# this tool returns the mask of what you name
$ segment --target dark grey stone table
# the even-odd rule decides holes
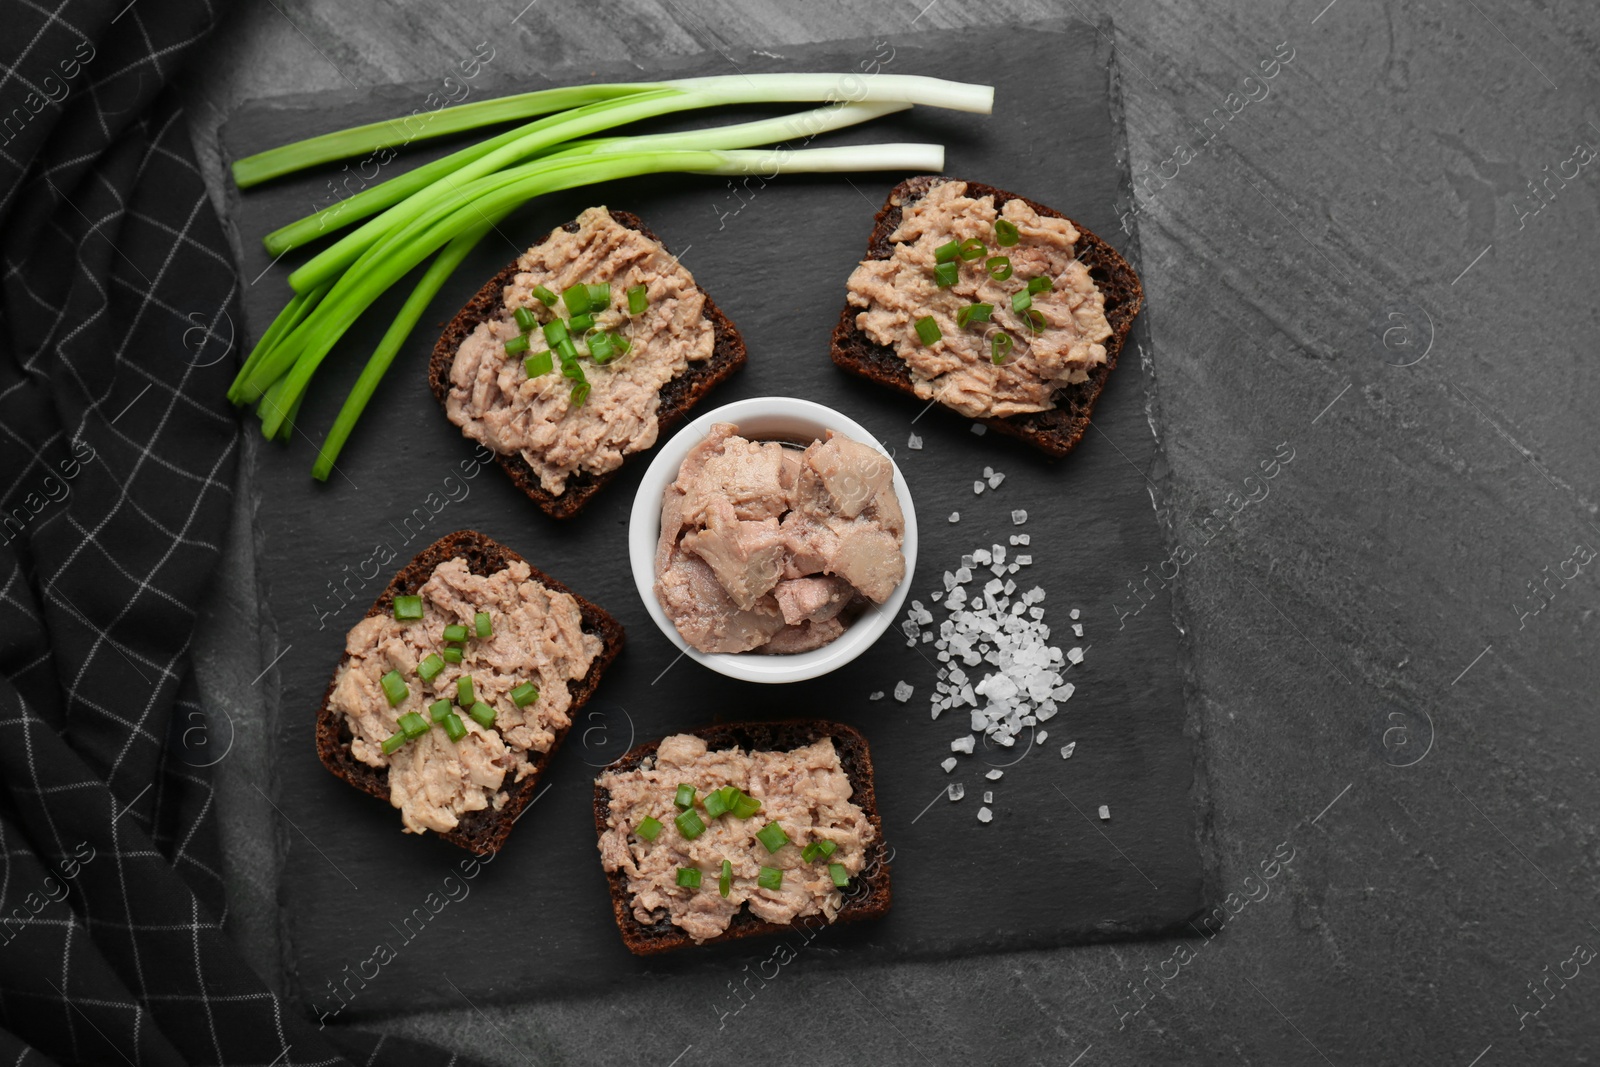
[[[1114,18],[1145,282],[1157,399],[1152,412],[1173,487],[1158,504],[1175,556],[1150,570],[1173,584],[1189,643],[1189,694],[1206,748],[1226,922],[1217,936],[865,969],[847,980],[797,963],[718,1026],[726,991],[709,978],[513,1009],[461,1010],[377,1022],[496,1063],[1283,1063],[1496,1065],[1590,1063],[1600,1045],[1600,860],[1596,638],[1600,604],[1593,407],[1600,399],[1594,366],[1597,107],[1600,8],[1462,0],[1426,4],[1093,2],[803,4],[628,0],[605,8],[559,0],[472,3],[270,0],[237,9],[187,83],[194,131],[220,194],[214,132],[228,109],[251,96],[434,78],[488,39],[506,64],[602,61],[717,50],[731,58],[796,43],[1006,20]],[[258,631],[248,487],[199,658],[206,695],[234,724],[233,746],[217,767],[230,847],[231,926],[265,974],[280,975],[274,902],[277,844],[292,830],[275,820],[258,674],[273,643]],[[1263,498],[1253,473],[1283,447],[1294,454]]]

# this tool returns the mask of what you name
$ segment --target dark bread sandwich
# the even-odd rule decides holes
[[[318,713],[315,732],[318,756],[333,775],[400,808],[407,832],[433,831],[446,840],[479,855],[498,851],[534,795],[576,712],[585,704],[623,645],[623,628],[610,614],[531,566],[516,552],[470,529],[445,535],[400,570],[347,638],[346,648]]]
[[[571,517],[620,470],[621,465],[681,424],[695,404],[747,362],[744,341],[733,323],[636,215],[593,207],[534,243],[525,254],[491,278],[445,327],[429,361],[429,386],[454,423],[495,452],[497,463],[542,510],[556,518]],[[606,345],[597,349],[586,330],[568,330],[576,357],[565,363],[555,342],[547,341],[543,326],[556,319],[567,327],[578,315],[564,289],[568,283],[610,286],[603,307],[584,307]],[[582,455],[559,439],[563,423],[593,413],[596,419],[612,403],[636,408],[616,424],[623,437],[606,442],[600,454]],[[497,369],[462,359],[463,345],[476,337],[513,376],[496,382]],[[556,444],[520,439],[530,393],[537,397],[533,420]],[[552,355],[535,388],[522,385],[524,359]],[[512,318],[515,308],[525,308],[538,323],[520,330],[529,345],[513,340],[510,354],[503,345],[518,332]],[[519,409],[497,426],[482,404],[486,390],[497,407]],[[650,295],[643,310],[632,310],[628,289],[643,284]],[[543,467],[546,454],[558,457],[542,471],[529,462],[529,454]],[[632,231],[632,242],[619,240],[618,231]],[[679,349],[695,349],[686,361]],[[568,404],[576,388],[584,395]]]
[[[996,187],[937,176],[919,176],[897,184],[876,216],[864,259],[851,278],[849,298],[831,337],[831,358],[843,369],[896,390],[940,403],[1056,457],[1064,455],[1079,442],[1143,301],[1142,284],[1130,264],[1106,242],[1052,208]],[[971,201],[993,200],[981,210],[1010,222],[1009,234],[981,223]],[[967,215],[942,218],[933,205],[964,205]],[[910,214],[910,232],[895,236]],[[943,261],[933,253],[944,244]]]
[[[715,725],[638,746],[609,766],[596,781],[594,813],[615,916],[627,949],[640,956],[689,946],[880,917],[891,906],[890,861],[875,797],[871,755],[863,735],[839,723],[803,720]],[[803,783],[791,791],[778,790],[772,783]]]

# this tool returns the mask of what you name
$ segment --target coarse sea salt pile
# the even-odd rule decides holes
[[[919,645],[931,638],[940,666],[930,702],[931,717],[936,720],[946,711],[967,714],[968,732],[951,741],[950,752],[973,755],[980,735],[996,746],[1012,749],[1020,737],[1026,742],[1043,741],[1048,735],[1041,725],[1058,714],[1076,687],[1063,676],[1083,660],[1084,648],[1075,645],[1066,650],[1050,643],[1051,629],[1045,621],[1045,591],[1038,584],[1020,592],[1014,575],[1033,562],[1030,554],[1009,555],[1006,546],[995,544],[963,556],[958,569],[943,574],[943,587],[930,597],[948,612],[933,634],[924,628],[935,625],[934,613],[919,600],[913,600],[900,627],[909,647]],[[964,788],[953,782],[948,793],[953,801],[964,795]],[[951,755],[941,765],[947,774],[954,771],[958,761]],[[1027,535],[1012,535],[1011,545],[1027,544]],[[989,770],[987,780],[998,781],[1002,772]],[[986,805],[979,817],[986,823],[992,815]],[[1082,637],[1080,624],[1074,626],[1074,637]]]

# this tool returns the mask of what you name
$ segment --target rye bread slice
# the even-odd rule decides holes
[[[843,769],[852,784],[852,802],[861,807],[875,831],[874,841],[868,847],[865,868],[845,892],[845,903],[832,924],[876,918],[886,913],[891,905],[890,862],[892,852],[884,842],[882,824],[877,805],[871,756],[866,740],[855,728],[820,720],[792,720],[767,723],[718,724],[687,732],[704,739],[712,750],[736,747],[761,751],[788,751],[831,736]],[[635,919],[623,872],[606,872],[614,914],[627,949],[638,956],[652,955],[696,944],[691,937],[667,918],[647,924]],[[710,944],[791,930],[800,923],[820,922],[820,916],[803,917],[792,924],[775,924],[756,917],[745,904],[734,916],[724,933],[700,943]],[[635,747],[606,768],[607,772],[633,770],[658,749],[659,740]],[[597,837],[606,833],[610,796],[596,780],[594,808]]]
[[[1081,235],[1077,245],[1077,257],[1088,266],[1090,275],[1105,297],[1105,313],[1113,333],[1106,343],[1107,361],[1093,370],[1084,382],[1064,386],[1055,392],[1055,407],[1048,411],[977,420],[1004,434],[1019,438],[1055,458],[1067,454],[1079,441],[1088,427],[1094,405],[1116,363],[1132,324],[1143,303],[1142,284],[1130,264],[1105,241],[1074,221]],[[915,396],[910,369],[891,347],[877,344],[855,325],[859,309],[847,303],[832,334],[831,358],[842,369],[897,390]],[[895,245],[889,238],[901,222],[904,207],[925,195],[933,186],[957,179],[940,176],[918,176],[897,184],[876,216],[867,247],[865,259],[889,259]],[[1067,219],[1061,212],[1019,195],[981,183],[965,181],[970,197],[993,196],[997,208],[1012,199],[1019,199],[1041,215]]]
[[[690,410],[712,389],[745,364],[747,357],[744,340],[731,321],[697,282],[696,289],[705,296],[703,316],[714,329],[714,349],[708,360],[689,363],[685,372],[662,386],[658,407],[659,441],[686,419]],[[489,280],[445,327],[429,361],[429,386],[443,408],[446,404],[450,386],[451,367],[460,345],[480,323],[500,316],[503,306],[503,291],[519,271],[515,260]],[[552,518],[567,518],[577,513],[622,467],[597,475],[579,470],[568,478],[564,491],[558,495],[545,491],[533,469],[520,454],[495,454],[496,461],[518,487]],[[666,248],[666,244],[630,212],[608,209],[612,218],[621,225],[634,230]],[[576,220],[564,224],[562,229],[575,233],[579,226]],[[641,454],[631,452],[624,457],[624,465]],[[535,243],[534,247],[548,239],[548,234]]]
[[[395,595],[414,595],[440,564],[458,556],[464,558],[471,573],[486,577],[523,558],[511,549],[476,531],[464,530],[448,534],[420,552],[411,562],[397,573],[366,614],[366,618],[391,612]],[[504,845],[514,823],[536,794],[539,782],[571,727],[557,730],[549,752],[529,754],[533,770],[519,782],[506,787],[507,799],[498,811],[491,808],[465,813],[455,829],[437,836],[479,855],[496,852]],[[331,708],[334,683],[331,679],[316,721],[316,744],[319,757],[331,774],[388,803],[390,795],[387,768],[375,768],[355,758],[349,749],[353,736],[344,717]],[[531,578],[550,589],[572,594],[580,607],[584,631],[600,637],[603,646],[583,678],[567,682],[571,699],[571,718],[589,700],[601,677],[623,647],[624,629],[610,614],[530,565]],[[348,652],[339,660],[341,669],[348,659]]]

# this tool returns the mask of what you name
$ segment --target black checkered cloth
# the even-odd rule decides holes
[[[225,539],[241,430],[223,397],[237,363],[237,279],[169,83],[219,16],[211,4],[172,0],[2,0],[0,7],[0,653],[0,1064],[445,1064],[456,1060],[435,1049],[339,1028],[320,1029],[303,1009],[286,1002],[246,965],[223,930],[226,906],[207,738],[212,726],[193,679],[190,651],[200,604]]]

